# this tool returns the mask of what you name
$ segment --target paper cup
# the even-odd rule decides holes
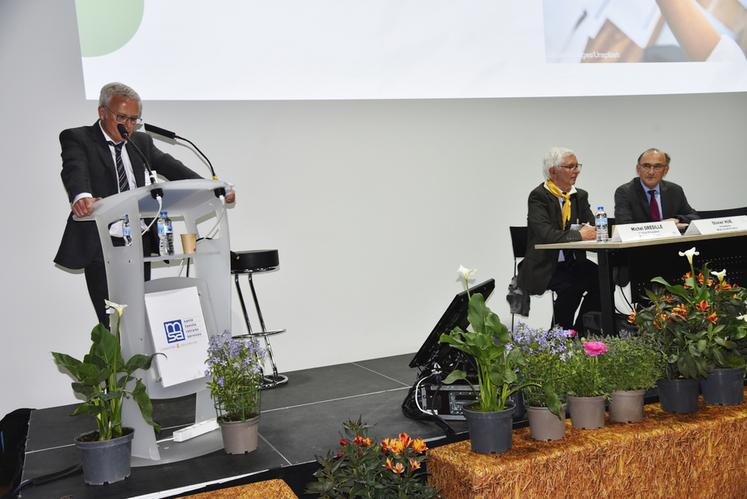
[[[184,254],[194,254],[196,249],[196,234],[192,233],[184,233],[186,234],[181,234],[181,238],[182,248]]]

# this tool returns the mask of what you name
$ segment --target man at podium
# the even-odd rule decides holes
[[[671,158],[667,153],[655,148],[649,148],[638,157],[636,168],[637,176],[629,182],[618,187],[615,192],[615,224],[641,223],[651,221],[674,220],[680,230],[684,230],[691,220],[699,218],[696,211],[689,205],[683,190],[679,185],[663,180],[669,170]]]
[[[60,133],[62,165],[61,177],[72,207],[54,263],[72,269],[84,269],[88,291],[99,321],[108,326],[108,319],[104,302],[108,295],[105,266],[99,236],[94,222],[75,222],[72,216],[83,217],[92,214],[94,202],[99,199],[149,184],[150,180],[145,163],[130,142],[134,143],[142,152],[153,170],[169,180],[202,178],[176,159],[156,148],[150,135],[136,131],[142,124],[142,101],[136,91],[126,85],[117,82],[104,85],[100,92],[97,121],[93,125],[67,129]],[[115,245],[124,244],[120,229],[114,224],[110,230]],[[153,245],[153,238],[149,232],[143,236],[144,253],[149,254]],[[118,129],[118,124],[124,126],[128,133],[129,140],[125,139]],[[226,194],[226,202],[234,202],[234,192]],[[146,267],[146,279],[149,279],[149,267]]]

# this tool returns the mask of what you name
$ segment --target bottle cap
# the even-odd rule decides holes
[[[167,211],[163,210],[165,211],[161,211],[160,214],[160,216],[165,216],[167,215]]]
[[[600,210],[604,211],[604,207],[602,206],[597,206],[597,210]]]

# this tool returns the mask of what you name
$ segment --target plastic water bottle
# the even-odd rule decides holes
[[[173,233],[173,227],[172,222],[166,211],[161,211],[157,220],[157,229],[159,241],[159,256],[169,256],[174,254]]]
[[[128,214],[124,214],[122,226],[122,235],[126,246],[132,245],[132,229],[129,220]]]
[[[606,242],[608,239],[608,224],[607,215],[605,211],[603,206],[598,206],[595,216],[596,238],[596,242]]]

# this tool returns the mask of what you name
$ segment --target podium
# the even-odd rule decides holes
[[[99,200],[91,216],[79,219],[79,223],[96,223],[104,256],[110,301],[128,306],[121,323],[121,344],[124,359],[136,354],[156,354],[146,312],[145,293],[196,287],[208,336],[231,330],[230,309],[231,304],[230,283],[229,231],[224,204],[215,196],[214,189],[228,186],[224,182],[204,179],[190,179],[165,182],[130,190]],[[170,439],[158,441],[152,427],[144,421],[135,402],[127,399],[123,408],[123,425],[135,428],[132,446],[132,466],[143,466],[167,463],[203,455],[222,448],[220,432],[216,430],[182,442],[174,442]],[[195,253],[190,255],[144,256],[139,220],[158,217],[159,205],[150,192],[155,188],[163,189],[161,210],[167,210],[171,219],[183,219],[187,232],[198,233],[197,223],[216,224],[216,237],[200,240]],[[134,374],[143,380],[151,399],[168,399],[196,394],[195,422],[215,418],[216,414],[204,377],[166,387],[162,384],[155,361],[147,372],[138,371]],[[165,277],[144,282],[144,263],[191,258],[194,264],[194,277]],[[123,219],[126,213],[129,218],[134,238],[130,246],[114,246],[109,230],[111,224]]]

